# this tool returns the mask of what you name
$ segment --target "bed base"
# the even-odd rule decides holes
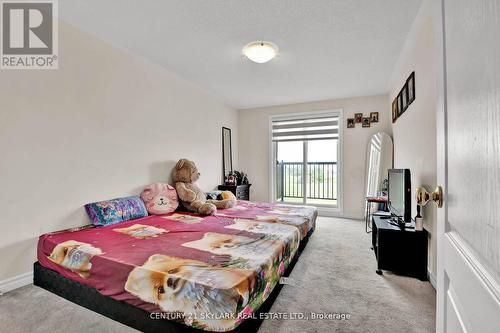
[[[195,332],[199,333],[204,331],[192,328],[176,322],[163,319],[151,319],[149,312],[125,302],[116,300],[110,297],[102,295],[94,288],[82,284],[67,278],[52,270],[42,266],[39,262],[34,262],[34,279],[33,284],[49,291],[70,301],[114,320],[143,332]],[[268,298],[256,312],[256,317],[259,318],[259,314],[268,312],[283,287],[282,283],[275,286]],[[256,332],[264,319],[256,319],[250,318],[246,320],[235,329],[229,332]],[[288,267],[283,276],[289,276],[308,241],[314,229],[312,229],[306,237],[302,240],[297,254]]]

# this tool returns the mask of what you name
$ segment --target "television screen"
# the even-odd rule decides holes
[[[411,194],[410,173],[409,169],[389,169],[389,182],[388,197],[392,213],[397,216],[402,218],[406,221],[411,221]]]

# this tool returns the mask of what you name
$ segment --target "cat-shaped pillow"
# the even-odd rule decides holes
[[[163,183],[156,183],[147,186],[143,191],[140,196],[144,203],[147,210],[149,214],[156,215],[161,215],[166,214],[172,212],[176,210],[178,206],[178,198],[177,193],[174,187],[170,185]]]

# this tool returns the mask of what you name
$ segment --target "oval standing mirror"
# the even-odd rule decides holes
[[[391,138],[387,133],[379,132],[372,136],[369,142],[367,150],[367,164],[366,187],[366,197],[383,196],[387,195],[387,189],[388,169],[393,168],[393,143]]]

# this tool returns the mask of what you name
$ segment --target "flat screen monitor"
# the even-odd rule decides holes
[[[410,169],[389,169],[388,171],[389,179],[388,197],[391,213],[401,218],[406,222],[411,222],[411,188]]]

